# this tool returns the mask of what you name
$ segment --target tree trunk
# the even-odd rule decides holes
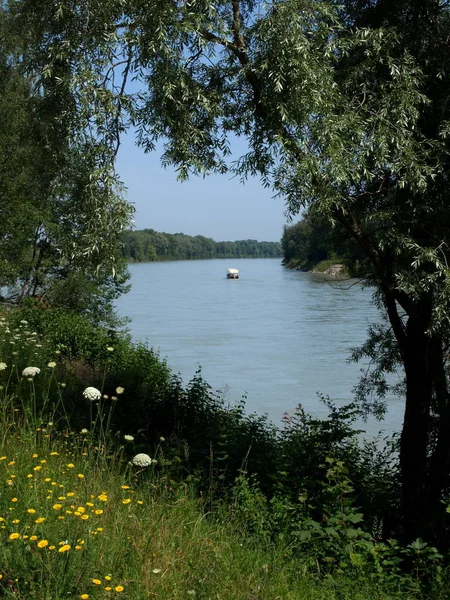
[[[428,469],[428,451],[430,424],[430,413],[433,390],[433,384],[428,353],[431,338],[425,333],[429,320],[424,314],[425,319],[421,318],[421,314],[415,311],[410,315],[406,328],[406,342],[403,356],[406,379],[406,397],[404,421],[401,437],[400,458],[402,488],[401,493],[401,505],[403,520],[403,541],[408,543],[419,537],[429,538],[430,533],[428,506],[429,494],[427,489]]]

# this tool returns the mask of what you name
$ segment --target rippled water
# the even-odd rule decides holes
[[[135,340],[144,340],[160,351],[174,371],[179,372],[185,381],[189,380],[200,365],[205,378],[213,388],[223,390],[231,402],[246,394],[248,410],[268,414],[273,421],[279,422],[285,410],[292,413],[298,402],[315,415],[324,414],[325,410],[316,393],[328,395],[339,404],[349,402],[362,366],[347,363],[349,348],[360,345],[365,339],[368,324],[382,319],[379,312],[371,302],[371,291],[358,285],[344,286],[331,285],[320,275],[289,270],[281,266],[279,259],[237,259],[130,264],[132,291],[117,302],[120,314],[129,316],[132,320],[130,328]],[[383,424],[369,423],[368,430],[383,429],[390,431],[398,428],[402,420],[403,404],[399,399],[391,399],[388,419]],[[229,266],[240,269],[240,280],[226,280],[226,270]]]

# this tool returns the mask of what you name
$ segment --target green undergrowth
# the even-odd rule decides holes
[[[0,598],[146,598],[259,599],[330,599],[447,598],[447,558],[420,539],[403,548],[395,539],[398,526],[398,470],[395,440],[362,442],[354,425],[359,413],[354,406],[336,407],[324,397],[329,412],[328,419],[314,419],[299,406],[293,415],[286,415],[282,429],[274,427],[263,417],[246,413],[242,401],[232,406],[209,387],[198,372],[186,386],[149,347],[133,344],[127,335],[93,325],[81,316],[59,311],[31,311],[7,313],[0,318]]]

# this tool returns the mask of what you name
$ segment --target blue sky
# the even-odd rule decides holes
[[[127,199],[136,206],[135,223],[137,229],[149,228],[170,233],[182,232],[191,235],[203,235],[219,241],[230,241],[242,239],[256,239],[260,241],[280,241],[283,226],[286,222],[284,202],[279,198],[274,198],[271,190],[264,189],[258,179],[252,179],[243,184],[239,180],[228,175],[212,175],[206,178],[192,178],[187,182],[181,183],[176,180],[176,172],[172,169],[162,169],[157,151],[148,155],[135,146],[133,135],[124,136],[117,160],[117,169],[122,180],[127,188]],[[237,150],[245,151],[243,147],[238,145]]]

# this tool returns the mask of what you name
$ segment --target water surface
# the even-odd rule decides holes
[[[116,301],[120,314],[131,317],[130,329],[135,340],[146,341],[166,357],[170,367],[188,381],[201,365],[204,377],[213,388],[223,390],[231,403],[246,394],[248,410],[267,414],[275,422],[280,422],[284,412],[292,412],[299,403],[315,415],[324,415],[326,410],[318,398],[317,393],[328,395],[339,404],[351,401],[353,388],[359,377],[361,365],[349,364],[347,360],[350,348],[360,345],[365,339],[368,325],[381,319],[379,311],[371,302],[371,290],[358,285],[330,284],[320,275],[289,270],[281,266],[279,259],[239,259],[130,264],[132,291]],[[391,431],[398,428],[402,420],[403,405],[399,399],[391,399],[388,419],[382,425],[369,423],[370,430],[382,428]],[[240,270],[240,280],[226,280],[226,269],[232,266]]]

